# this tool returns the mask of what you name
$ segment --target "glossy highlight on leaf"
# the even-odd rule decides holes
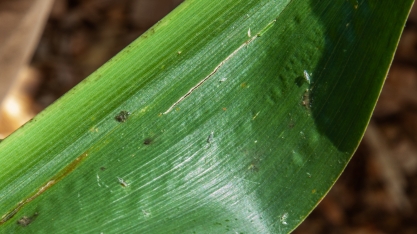
[[[0,232],[11,233],[288,233],[304,220],[332,186],[345,167],[359,143],[370,117],[394,54],[402,30],[413,1],[341,0],[262,0],[240,1],[187,0],[165,18],[59,100],[0,144]]]

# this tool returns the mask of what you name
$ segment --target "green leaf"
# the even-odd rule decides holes
[[[375,0],[249,0],[245,1],[225,0],[188,0],[62,98],[0,144],[0,216],[0,233],[287,233],[294,229],[322,199],[341,173],[358,145],[375,104],[413,1]]]

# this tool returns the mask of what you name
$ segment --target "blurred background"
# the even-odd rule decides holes
[[[5,137],[53,102],[139,36],[183,1],[180,0],[1,0],[0,8],[0,139]],[[294,233],[298,234],[329,233],[341,234],[346,233],[372,234],[395,233],[417,234],[417,7],[414,7],[408,20],[392,66],[371,122],[360,146],[345,171],[326,197]]]

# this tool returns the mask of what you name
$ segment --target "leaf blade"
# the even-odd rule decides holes
[[[394,34],[381,33],[379,43],[355,39],[349,44],[351,37],[364,36],[371,40],[388,19],[382,18],[388,13],[403,24],[412,0],[393,7],[394,2],[359,1],[357,8],[349,2],[341,1],[340,6],[331,2],[287,1],[210,2],[209,8],[204,1],[187,1],[146,34],[128,47],[37,118],[0,144],[1,164],[8,168],[0,177],[0,195],[8,197],[3,213],[38,192],[81,156],[89,155],[60,181],[24,207],[1,228],[31,232],[75,230],[79,232],[121,232],[132,231],[161,233],[166,232],[233,232],[264,233],[288,232],[301,222],[334,183],[353,153],[368,121],[393,54],[403,25],[391,24]],[[15,223],[23,216],[33,216],[36,212],[36,220],[23,229]],[[123,124],[114,119],[122,110],[131,113]],[[361,96],[348,95],[358,84],[362,87]],[[380,61],[365,63],[365,59],[380,54]],[[311,83],[304,81],[304,71],[311,74]],[[344,45],[353,52],[350,56],[344,56]],[[66,127],[55,119],[64,119],[70,124]],[[371,72],[365,73],[370,67],[378,79],[373,81]],[[206,24],[192,22],[201,16]],[[390,46],[387,53],[381,49],[386,43]],[[53,214],[72,214],[62,218]],[[351,19],[353,29],[346,26]],[[375,69],[382,62],[384,69]],[[3,156],[13,154],[13,160]],[[354,120],[359,113],[360,121]]]

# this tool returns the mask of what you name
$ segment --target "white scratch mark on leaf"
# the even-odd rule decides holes
[[[276,21],[275,19],[272,21],[257,34],[256,35],[251,37],[248,41],[245,42],[234,51],[227,57],[216,66],[213,71],[199,82],[186,93],[186,94],[179,98],[179,100],[177,101],[172,105],[164,112],[161,114],[167,114],[174,109],[175,105],[176,106],[186,98],[193,92],[198,88],[211,77],[228,61],[234,56],[242,49],[246,46],[247,46],[257,38],[261,36],[265,31],[265,30],[270,28]],[[250,29],[249,28],[248,34],[250,33]]]
[[[100,178],[98,174],[96,175],[97,179],[97,183],[99,187],[101,187],[100,182]]]

